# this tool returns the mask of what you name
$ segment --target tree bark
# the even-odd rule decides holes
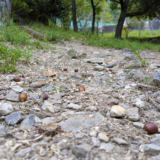
[[[95,8],[93,0],[91,0],[92,8],[93,13],[92,24],[92,33],[94,33],[94,32],[95,26],[94,28],[95,20],[96,13],[95,10],[97,8]]]
[[[6,5],[7,9],[6,14],[6,22],[9,22],[11,15],[11,0],[6,0]]]
[[[116,29],[115,38],[121,38],[122,34],[123,25],[127,14],[127,9],[129,2],[129,0],[123,0],[125,1],[121,0],[120,0],[121,8],[121,12],[118,22]]]
[[[76,13],[76,4],[75,0],[72,0],[72,8],[73,22],[73,27],[75,32],[79,31],[78,30],[77,22]]]

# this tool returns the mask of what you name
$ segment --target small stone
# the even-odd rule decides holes
[[[44,83],[46,83],[46,79],[38,79],[38,83],[46,84]]]
[[[60,98],[61,100],[61,95],[56,93],[54,94],[49,96],[50,98],[59,100]]]
[[[48,77],[41,75],[37,78],[40,79],[46,79],[47,81]]]
[[[22,149],[15,154],[16,157],[24,157],[27,153],[31,152],[31,147],[26,148]]]
[[[49,86],[42,89],[43,92],[49,92],[53,91],[54,87],[53,83],[52,85],[51,83]]]
[[[93,106],[90,106],[86,108],[86,110],[95,111],[97,110],[97,108]]]
[[[48,111],[54,113],[59,112],[60,111],[60,107],[55,106],[50,103],[49,101],[45,100],[42,106],[42,110]]]
[[[75,104],[71,103],[67,106],[67,108],[72,109],[78,110],[79,109],[83,107],[80,105]]]
[[[72,153],[78,157],[86,157],[86,154],[89,153],[92,148],[93,147],[88,144],[82,144],[80,145],[74,145],[71,147]]]
[[[105,61],[105,59],[103,58],[89,58],[91,59],[87,59],[86,62],[91,63],[103,64]]]
[[[38,82],[34,82],[29,85],[34,88],[39,88],[43,86],[44,84],[45,83]]]
[[[138,121],[140,119],[139,110],[139,109],[134,107],[132,108],[128,108],[126,111],[127,116],[128,114],[128,119],[132,121]]]
[[[97,66],[93,69],[97,71],[101,71],[105,68],[102,66]]]
[[[144,101],[140,101],[142,100],[138,98],[137,97],[136,102],[135,104],[140,107],[144,107],[145,106],[145,102]]]
[[[39,99],[39,95],[33,95],[34,100],[35,99]]]
[[[43,76],[50,77],[56,75],[57,72],[56,72],[51,69],[47,69],[49,70],[45,70],[43,73]]]
[[[0,115],[6,115],[12,112],[13,112],[14,109],[13,108],[11,104],[9,103],[1,103],[0,106]]]
[[[117,65],[115,64],[117,63],[112,63],[114,64],[110,64],[103,66],[106,68],[112,68]]]
[[[20,130],[25,130],[33,128],[35,123],[35,119],[36,115],[32,114],[31,114],[25,118],[21,123],[20,126]]]
[[[43,119],[42,120],[42,124],[44,125],[45,124],[56,123],[57,119],[54,117],[47,117]]]
[[[91,131],[89,134],[90,136],[95,137],[97,136],[97,132],[95,131]]]
[[[108,99],[106,103],[109,105],[118,105],[119,102],[118,99],[110,98],[112,99]]]
[[[123,139],[118,137],[115,137],[111,140],[114,142],[118,143],[120,145],[128,145],[128,142]]]
[[[160,153],[160,146],[158,146],[154,144],[142,144],[139,148],[140,151],[143,152],[148,153],[146,154],[156,155]]]
[[[31,145],[32,150],[33,149],[38,146],[46,146],[48,143],[46,141],[42,140],[40,142],[34,143]]]
[[[11,89],[16,92],[20,92],[19,93],[23,91],[24,89],[20,87],[15,87]]]
[[[157,97],[157,101],[160,105],[160,97]]]
[[[0,137],[2,137],[6,135],[6,129],[4,125],[0,124]]]
[[[159,72],[155,72],[153,76],[153,82],[157,84],[158,83],[160,83],[160,73]]]
[[[106,132],[100,132],[98,135],[99,140],[106,142],[110,141],[109,140],[109,137],[108,137]]]
[[[159,155],[153,156],[152,155],[151,160],[160,160],[160,153]]]
[[[79,133],[75,133],[75,138],[78,139],[82,139],[84,137],[83,134]]]
[[[68,141],[67,139],[65,139],[61,140],[61,141],[57,143],[57,148],[60,150],[66,149],[70,147],[69,146],[68,143],[67,145]]]
[[[158,104],[157,107],[158,111],[160,111],[160,104]]]
[[[10,101],[19,102],[19,95],[13,91],[12,91],[6,96],[6,100]]]
[[[92,142],[94,147],[99,147],[100,146],[100,142],[98,138],[94,137],[92,137]]]
[[[114,105],[114,107],[113,105],[110,112],[110,116],[113,117],[121,117],[125,116],[126,112],[126,110],[122,107],[118,105]]]
[[[10,115],[5,116],[5,120],[8,125],[14,125],[21,121],[22,119],[20,112],[13,112],[15,113],[11,113]]]
[[[143,129],[144,125],[143,123],[135,122],[133,122],[133,126],[140,129]]]
[[[115,146],[114,145],[110,143],[106,143],[102,142],[100,145],[100,149],[104,149],[107,153],[111,153],[113,150]]]
[[[54,156],[49,159],[50,160],[60,160],[60,159]]]

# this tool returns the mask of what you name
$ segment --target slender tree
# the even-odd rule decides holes
[[[73,23],[73,27],[75,32],[79,31],[78,30],[77,22],[76,11],[76,1],[74,0],[72,0],[72,11]]]
[[[120,6],[121,11],[117,26],[115,36],[116,38],[120,38],[122,34],[123,25],[126,17],[142,16],[142,15],[146,14],[152,9],[153,5],[155,5],[157,1],[160,1],[158,0],[149,0],[151,1],[145,0],[110,0],[112,1],[111,8],[113,9],[118,8],[119,4]]]

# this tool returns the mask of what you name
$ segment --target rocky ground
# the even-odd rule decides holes
[[[141,56],[146,59],[150,64],[146,67],[141,67],[140,63],[135,63],[138,59],[128,49],[120,50],[104,48],[100,48],[83,45],[79,42],[65,42],[65,44],[59,43],[55,44],[56,49],[48,51],[34,51],[34,56],[28,64],[19,65],[19,72],[11,74],[1,74],[0,79],[0,153],[0,158],[10,160],[22,159],[41,160],[138,160],[160,160],[160,138],[159,133],[150,135],[142,129],[146,122],[155,122],[160,128],[160,93],[158,84],[160,81],[160,53],[148,50],[141,52]],[[27,101],[23,102],[19,102],[19,93],[27,93]],[[50,96],[47,100],[43,100],[39,97],[42,93],[46,93]],[[20,76],[20,82],[13,81],[14,76]],[[79,93],[79,86],[85,86],[85,91]],[[69,69],[64,72],[64,68]],[[78,72],[73,71],[78,68]]]

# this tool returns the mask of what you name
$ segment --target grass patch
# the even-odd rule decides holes
[[[51,40],[55,42],[62,41],[71,40],[73,39],[72,36],[75,39],[80,40],[85,44],[88,45],[92,45],[96,46],[113,48],[120,49],[129,48],[127,49],[132,49],[132,47],[125,41],[125,37],[121,38],[123,39],[118,39],[114,38],[114,33],[95,34],[93,35],[89,33],[83,32],[79,32],[77,33],[75,32],[71,29],[67,31],[62,28],[55,26],[48,26],[38,23],[33,23],[35,24],[31,24],[27,27],[29,27],[37,31],[46,35],[48,40]],[[151,31],[147,30],[142,31],[141,36],[140,38],[139,36],[139,32],[134,30],[135,31],[131,31],[129,34],[128,40],[131,44],[137,50],[153,50],[160,51],[160,45],[155,43],[151,43],[151,42],[153,38],[155,38],[160,35],[160,29],[155,31],[154,31],[152,36],[150,36],[150,32]],[[152,38],[152,39],[148,39],[148,38]]]

